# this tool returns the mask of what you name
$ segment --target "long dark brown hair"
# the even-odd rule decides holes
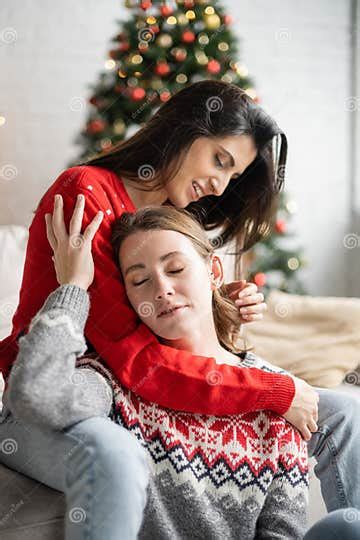
[[[120,247],[127,237],[139,231],[166,230],[176,231],[188,238],[197,252],[204,262],[210,264],[211,257],[215,250],[204,229],[191,213],[184,209],[180,209],[170,206],[148,206],[138,210],[134,213],[128,212],[123,213],[112,225],[111,242],[116,263],[121,272],[119,257]],[[244,349],[241,334],[241,322],[238,309],[228,295],[225,283],[213,290],[212,301],[212,309],[217,336],[220,343],[228,350],[235,353],[244,353],[252,348]],[[122,277],[124,283],[126,278]]]
[[[201,224],[208,231],[219,229],[213,241],[216,248],[235,241],[235,275],[235,279],[242,278],[240,270],[241,255],[271,232],[279,200],[279,193],[283,186],[287,151],[287,139],[274,120],[238,86],[220,81],[206,80],[189,85],[175,94],[159,108],[150,120],[129,139],[121,141],[112,148],[80,164],[103,167],[116,173],[119,177],[123,175],[141,191],[159,190],[177,174],[187,151],[198,137],[218,138],[245,134],[252,136],[257,150],[257,156],[241,175],[231,181],[221,196],[210,195],[189,204],[186,208]],[[280,148],[277,156],[274,151],[275,141]]]

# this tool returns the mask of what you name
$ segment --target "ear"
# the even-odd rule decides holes
[[[224,280],[224,272],[222,263],[220,258],[216,255],[212,255],[210,265],[210,272],[211,288],[212,290],[216,289],[222,285]]]

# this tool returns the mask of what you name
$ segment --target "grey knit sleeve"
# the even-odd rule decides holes
[[[83,333],[88,314],[90,301],[88,293],[83,289],[74,285],[62,285],[49,295],[42,308],[32,320],[27,334],[19,339],[19,352],[10,372],[7,389],[3,397],[4,406],[9,409],[18,420],[39,424],[54,429],[64,429],[83,419],[95,416],[109,416],[113,400],[112,388],[109,382],[99,373],[89,367],[80,369],[76,368],[76,359],[85,353],[87,347]]]

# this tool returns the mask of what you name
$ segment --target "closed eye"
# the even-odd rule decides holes
[[[224,168],[224,165],[219,158],[218,155],[215,155],[215,161],[218,167],[219,166],[220,168]],[[238,179],[241,175],[243,173],[238,173],[231,177],[232,180]]]
[[[224,167],[224,166],[218,156],[219,155],[215,155],[215,161],[218,166],[222,168]]]
[[[182,272],[185,269],[183,268],[173,271],[169,271],[170,274],[174,274]],[[144,283],[144,282],[148,281],[147,279],[137,283],[133,283],[134,286],[138,286]]]

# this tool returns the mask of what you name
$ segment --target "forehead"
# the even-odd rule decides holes
[[[231,153],[234,157],[240,159],[243,155],[245,159],[254,158],[257,152],[257,148],[253,139],[250,135],[239,135],[237,136],[233,136],[218,138],[215,139],[215,142],[224,147],[224,149]]]
[[[241,174],[253,161],[256,157],[257,153],[257,149],[252,136],[243,134],[242,135],[219,137],[200,137],[195,140],[191,149],[191,155],[200,159],[205,155],[207,160],[209,152],[217,151],[224,155],[226,162]]]
[[[150,231],[137,231],[125,239],[120,248],[119,254],[121,267],[138,262],[146,262],[152,260],[156,260],[162,255],[174,250],[182,252],[186,257],[193,257],[196,252],[190,240],[184,235],[176,231],[170,230],[154,230]]]

